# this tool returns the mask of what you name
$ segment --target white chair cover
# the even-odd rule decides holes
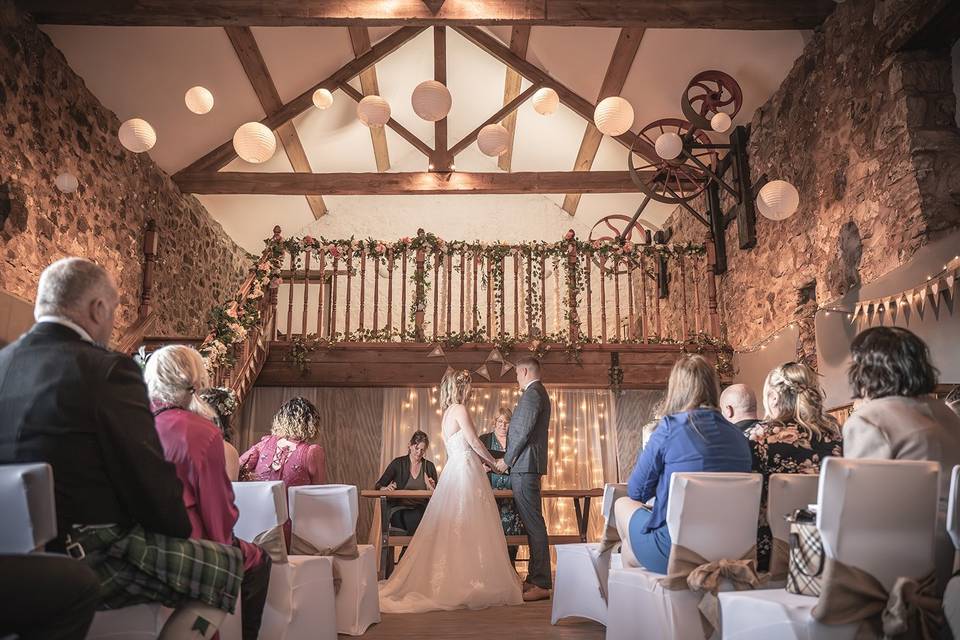
[[[825,460],[821,470],[818,498],[818,524],[826,555],[870,573],[889,589],[896,578],[901,576],[922,577],[934,569],[934,530],[936,521],[939,465],[935,462],[913,461],[859,460],[830,457]],[[847,640],[855,637],[858,625],[825,625],[813,620],[811,612],[818,599],[788,593],[784,590],[755,591],[720,594],[724,639]]]
[[[0,513],[4,514],[4,524],[0,529],[0,553],[16,554],[32,552],[56,537],[57,533],[54,497],[54,487],[52,469],[48,464],[40,463],[20,464],[0,465]]]
[[[234,534],[242,540],[253,541],[257,536],[285,523],[288,518],[284,485],[282,481],[259,481],[255,482],[233,482],[235,503],[239,511],[239,517],[234,527]]]
[[[947,530],[955,548],[960,551],[960,464],[952,468],[947,513]]]
[[[577,543],[556,546],[557,564],[552,600],[551,624],[556,624],[562,618],[574,616],[591,619],[606,625],[607,611],[607,604],[603,594],[606,584],[600,580],[609,573],[610,553],[599,555],[600,543]],[[615,527],[613,512],[613,505],[618,498],[626,496],[626,484],[605,484],[601,507],[606,528]]]
[[[809,505],[816,502],[819,482],[819,476],[811,474],[772,474],[769,479],[768,487],[767,518],[773,538],[780,541],[780,544],[788,545],[789,537],[789,525],[785,518],[798,509],[805,508]],[[766,588],[782,589],[785,585],[785,579],[767,583]]]
[[[762,484],[760,474],[736,473],[675,473],[671,480],[667,522],[673,544],[683,546],[709,560],[740,559],[756,544],[757,524]],[[670,638],[680,640],[704,640],[698,608],[701,596],[686,590],[667,590],[658,581],[665,576],[640,568],[611,566],[608,584],[609,596],[606,640],[625,640],[639,638]]]
[[[351,538],[355,539],[358,516],[358,489],[351,485],[312,485],[289,488],[289,501],[293,535],[298,536],[319,549],[335,549]],[[380,621],[380,612],[375,548],[371,545],[357,545],[358,557],[352,560],[334,556],[333,560],[341,581],[339,590],[336,595],[336,616],[338,633],[352,635],[362,635],[370,625]]]

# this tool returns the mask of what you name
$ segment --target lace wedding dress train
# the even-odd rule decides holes
[[[448,460],[416,533],[401,561],[389,579],[380,584],[380,608],[383,613],[416,613],[435,610],[480,609],[492,606],[523,604],[521,584],[509,558],[498,509],[482,464],[467,442],[461,429],[445,441]]]

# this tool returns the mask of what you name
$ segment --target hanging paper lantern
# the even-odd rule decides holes
[[[258,122],[248,122],[238,128],[233,136],[233,146],[238,156],[246,162],[257,164],[265,162],[274,156],[276,149],[276,139],[271,129]]]
[[[507,150],[509,143],[509,133],[507,129],[499,124],[491,124],[482,128],[477,137],[477,143],[481,152],[488,156],[495,157],[501,155]]]
[[[332,94],[329,90],[322,88],[317,90],[313,93],[312,100],[314,105],[319,109],[324,110],[332,106],[334,99]]]
[[[363,98],[357,105],[357,115],[359,120],[365,125],[369,127],[377,127],[384,126],[389,120],[391,116],[391,109],[389,104],[383,97],[376,95],[371,95]]]
[[[774,180],[765,184],[760,190],[756,199],[757,210],[764,216],[772,220],[782,220],[791,216],[798,209],[800,200],[798,190],[791,184],[783,180]]]
[[[122,123],[119,130],[118,135],[121,144],[127,149],[135,153],[141,153],[149,150],[156,144],[156,134],[152,126],[145,120],[138,118],[132,118]]]
[[[632,105],[624,98],[617,96],[611,96],[601,101],[595,109],[594,120],[596,126],[604,135],[617,136],[628,131],[633,124],[634,118],[634,111]]]
[[[76,176],[69,172],[65,172],[56,176],[55,181],[55,185],[58,190],[64,193],[74,193],[78,188],[79,182]]]
[[[659,136],[655,142],[655,149],[658,156],[665,160],[673,160],[679,156],[683,148],[683,140],[676,132],[665,132]]]
[[[448,88],[440,82],[433,80],[429,80],[419,84],[414,90],[411,99],[413,109],[418,116],[426,121],[435,122],[441,120],[447,116],[451,108],[452,98]]]
[[[710,120],[711,127],[715,132],[723,133],[729,130],[732,124],[731,116],[724,112],[718,112]]]
[[[540,89],[533,95],[532,100],[533,107],[536,112],[542,115],[550,115],[554,113],[558,107],[560,102],[559,97],[556,91],[548,86]]]
[[[214,98],[211,92],[203,86],[194,86],[187,91],[184,98],[187,108],[195,114],[202,115],[211,111],[214,105]]]

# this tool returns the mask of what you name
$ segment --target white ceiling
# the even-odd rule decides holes
[[[93,93],[121,119],[139,116],[153,124],[159,140],[149,154],[167,173],[174,173],[229,138],[240,123],[263,118],[263,111],[222,28],[47,26],[43,28]],[[316,234],[370,227],[360,219],[367,214],[384,237],[412,234],[411,210],[422,213],[426,224],[442,217],[450,238],[461,228],[465,236],[479,228],[490,241],[509,234],[499,225],[476,225],[462,216],[482,216],[485,207],[491,211],[518,210],[545,227],[536,237],[555,238],[568,226],[588,230],[596,220],[612,213],[631,213],[642,198],[635,194],[587,194],[582,197],[575,221],[558,209],[564,194],[545,196],[557,205],[556,215],[543,213],[542,196],[467,196],[481,206],[462,207],[463,197],[420,197],[403,204],[398,200],[415,196],[327,197],[330,214],[316,222],[302,197],[260,196],[222,196],[201,198],[208,210],[243,247],[255,251],[278,222],[288,234],[308,227]],[[680,117],[679,98],[689,79],[697,72],[714,67],[736,77],[744,92],[744,106],[734,123],[748,123],[755,109],[775,91],[804,46],[804,31],[646,30],[622,94],[636,111],[635,131],[657,118]],[[346,27],[253,28],[253,32],[282,100],[288,101],[354,58]],[[532,27],[527,58],[589,101],[595,102],[619,34],[619,28]],[[450,146],[502,106],[505,66],[448,28],[448,85],[454,100],[448,122]],[[325,111],[310,109],[294,121],[314,171],[372,172],[376,170],[369,131],[355,119],[355,105],[343,92],[335,92],[334,106]],[[513,164],[514,171],[571,170],[587,123],[562,105],[552,117],[539,116],[528,102],[519,109]],[[417,118],[409,102],[413,87],[433,74],[432,33],[427,30],[376,65],[381,94],[390,102],[394,118],[429,144],[433,143],[433,125]],[[386,129],[392,171],[426,170],[427,159],[390,129]],[[217,100],[214,109],[204,117],[192,114],[184,107],[183,92],[197,83],[210,89]],[[624,170],[627,151],[617,142],[605,137],[593,166],[599,170]],[[496,163],[472,146],[455,159],[458,170],[497,171]],[[237,159],[226,170],[292,171],[282,150],[265,165],[249,165]],[[673,207],[651,204],[644,217],[659,224]],[[371,28],[373,43],[388,35],[393,28]],[[509,42],[510,27],[490,28],[501,41]],[[405,215],[379,217],[392,210]]]

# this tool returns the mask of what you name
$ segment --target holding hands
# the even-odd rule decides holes
[[[508,474],[509,468],[506,463],[504,459],[498,459],[495,464],[495,470],[500,474]]]

